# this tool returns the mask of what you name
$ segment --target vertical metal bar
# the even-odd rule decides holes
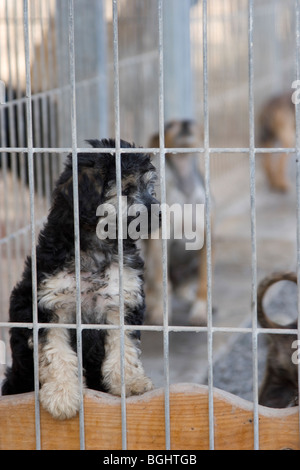
[[[45,34],[44,27],[43,15],[42,2],[39,2],[39,8],[38,12],[39,18],[39,28],[41,37],[40,52],[40,58],[41,64],[40,68],[41,72],[40,81],[40,89],[37,91],[45,91],[50,88],[48,80],[49,74],[46,59],[46,49],[45,40],[48,36]],[[50,153],[44,153],[41,157],[42,168],[43,172],[43,177],[42,181],[44,182],[43,189],[43,195],[45,199],[46,208],[50,205],[51,201],[50,180],[50,164],[49,166],[50,157]],[[49,139],[49,123],[48,119],[49,113],[49,101],[47,96],[43,95],[41,98],[41,105],[42,135],[42,146],[50,146]],[[48,22],[48,27],[50,27],[50,22]]]
[[[1,167],[3,182],[3,186],[4,200],[1,205],[3,213],[0,217],[3,217],[5,228],[5,233],[7,237],[11,232],[11,225],[9,215],[9,196],[8,183],[8,158],[9,158],[7,153],[1,153]],[[1,135],[0,136],[3,145],[7,145],[7,138],[6,134],[5,121],[6,117],[5,115],[5,111],[1,106],[0,113],[1,128],[0,131]],[[6,245],[6,254],[9,260],[13,259],[12,258],[12,240],[8,239]],[[12,287],[12,273],[9,268],[7,275],[8,284],[8,288],[11,289]]]
[[[295,157],[296,161],[296,183],[297,205],[297,268],[298,290],[297,289],[298,297],[298,345],[300,340],[300,271],[300,102],[296,99],[295,104],[296,132],[296,140],[295,144],[296,148],[296,153]],[[300,0],[295,0],[296,26],[296,51],[295,64],[296,80],[300,81]],[[300,396],[300,364],[298,361],[298,396]],[[299,409],[299,430],[300,428],[300,407]]]
[[[36,203],[39,212],[43,209],[42,205],[43,203],[42,182],[43,178],[42,173],[42,153],[35,153],[34,159],[35,161],[34,167],[36,171],[36,188],[38,196]],[[40,112],[39,99],[34,99],[32,104],[33,108],[33,145],[37,147],[41,147],[41,117]],[[37,27],[36,20],[36,0],[30,2],[31,35],[31,44],[35,46],[36,40]],[[33,60],[31,71],[31,90],[34,96],[39,90],[38,62]]]
[[[1,161],[1,169],[3,185],[2,190],[2,195],[0,209],[0,215],[1,219],[4,223],[4,236],[7,236],[9,234],[8,201],[7,174],[7,169],[8,157],[7,153],[2,152],[0,153]],[[6,110],[0,104],[0,140],[1,146],[8,146],[5,121],[6,119]],[[1,283],[1,291],[9,290],[11,287],[12,279],[11,281],[12,275],[11,270],[5,270],[5,276],[1,275],[4,271],[4,265],[0,266],[1,269],[0,274],[4,282]],[[1,258],[2,262],[2,253],[5,253],[9,260],[11,257],[11,241],[9,238],[3,246],[3,251],[0,252]],[[2,56],[4,55],[2,43],[0,41],[0,76],[2,76],[2,69],[4,61],[2,60]],[[5,318],[4,308],[5,306],[1,304],[1,310],[3,313],[3,318]],[[4,278],[6,281],[5,283]]]
[[[13,78],[13,67],[12,60],[13,56],[11,38],[11,24],[8,6],[8,1],[6,0],[5,3],[5,20],[8,64],[8,82],[7,86],[8,94],[8,102],[14,99],[12,88]],[[18,205],[19,187],[17,183],[17,156],[15,152],[12,152],[9,157],[11,166],[12,184],[11,198],[13,194],[13,209],[15,213],[18,213]],[[16,144],[16,128],[14,120],[15,120],[16,106],[10,103],[8,110],[8,125],[10,146],[14,147]],[[17,263],[19,261],[20,253],[19,237],[16,237],[15,241],[16,259]],[[15,217],[13,225],[13,230],[16,232],[18,228],[18,219]],[[13,266],[15,259],[11,258],[9,260],[11,267]]]
[[[97,26],[98,44],[97,59],[98,67],[97,74],[100,74],[101,80],[97,82],[98,104],[99,109],[98,110],[99,115],[98,119],[99,123],[99,135],[107,135],[109,130],[109,124],[108,95],[108,82],[107,59],[107,28],[105,14],[105,6],[104,2],[100,2],[97,6],[97,21],[99,26]]]
[[[206,237],[207,265],[207,342],[208,364],[208,383],[209,427],[209,441],[210,449],[214,450],[214,411],[213,388],[213,344],[212,321],[212,294],[211,290],[212,286],[211,251],[211,209],[210,186],[210,166],[209,131],[209,117],[208,94],[208,56],[207,23],[207,0],[203,0],[203,101],[204,123],[204,147],[205,169],[205,215]]]
[[[77,347],[78,369],[78,373],[80,400],[79,418],[80,426],[80,448],[82,451],[85,447],[84,412],[83,393],[83,374],[82,351],[82,336],[81,311],[80,254],[79,211],[78,188],[78,172],[77,149],[77,136],[76,113],[76,93],[75,70],[75,56],[74,33],[74,0],[69,0],[69,56],[70,76],[71,98],[71,121],[72,143],[72,165],[73,187],[74,213],[74,235],[75,257],[76,298],[76,331]]]
[[[161,193],[162,215],[162,257],[163,279],[163,336],[164,358],[164,374],[165,428],[165,442],[166,450],[171,450],[170,423],[170,397],[169,388],[170,384],[169,375],[169,342],[168,319],[168,309],[169,305],[168,296],[167,251],[167,235],[166,206],[166,192],[165,169],[165,153],[164,130],[164,70],[163,63],[164,59],[163,52],[163,7],[162,0],[158,0],[158,34],[159,38],[158,42],[159,54],[159,135],[160,157],[160,179]]]
[[[36,264],[35,219],[34,194],[34,177],[33,154],[32,112],[31,87],[30,64],[29,22],[28,7],[28,0],[23,0],[24,33],[25,55],[26,83],[26,114],[27,134],[28,156],[29,187],[30,189],[30,210],[31,232],[31,258],[32,280],[32,302],[33,324],[33,344],[34,366],[34,383],[35,405],[35,420],[36,442],[36,448],[37,450],[41,449],[40,418],[39,389],[39,375],[38,352],[38,319],[37,296],[37,269]]]
[[[3,183],[2,196],[2,203],[0,207],[0,215],[1,219],[4,223],[4,236],[8,236],[10,232],[9,231],[10,224],[9,223],[8,196],[9,192],[7,186],[7,153],[1,153],[1,170]],[[4,110],[0,105],[0,120],[1,124],[0,135],[0,139],[4,145],[6,144],[5,121],[5,114]],[[12,286],[12,274],[10,269],[4,270],[5,274],[0,278],[6,281],[1,283],[5,286],[3,290],[7,289],[9,291]],[[12,255],[11,241],[9,238],[3,246],[3,253],[5,253],[7,259],[10,260]],[[1,305],[1,311],[3,307],[3,317],[4,315],[4,306]],[[1,59],[1,53],[0,56]]]
[[[28,223],[27,218],[27,206],[28,202],[24,196],[26,183],[25,182],[25,169],[24,155],[19,153],[18,156],[20,181],[19,182],[19,190],[18,213],[20,214],[18,227],[24,227]],[[17,144],[22,146],[25,145],[24,138],[25,134],[24,129],[24,121],[23,104],[18,102],[16,106],[17,132],[16,138]],[[14,52],[15,58],[16,82],[16,97],[18,100],[21,96],[21,84],[19,66],[20,62],[19,45],[19,41],[15,39],[15,48]],[[13,12],[14,20],[14,32],[15,38],[19,38],[19,30],[18,15],[17,0],[14,0],[14,8]],[[24,248],[27,254],[29,244],[27,231],[22,238],[21,234],[18,238],[22,241],[21,247]],[[20,271],[21,266],[20,259],[18,259],[17,270]]]
[[[257,339],[257,260],[256,237],[256,209],[255,152],[254,113],[254,91],[253,87],[254,81],[253,54],[253,0],[248,0],[248,85],[249,107],[249,153],[250,175],[250,199],[251,221],[251,255],[252,277],[252,351],[253,373],[253,408],[254,418],[253,422],[254,430],[254,449],[259,450],[259,426],[258,403],[258,372]]]
[[[116,179],[118,203],[117,211],[118,223],[118,244],[119,266],[119,297],[120,319],[120,357],[121,379],[121,408],[122,430],[122,446],[123,450],[127,450],[127,430],[126,407],[125,371],[125,341],[124,318],[124,305],[123,282],[123,235],[122,212],[122,195],[121,172],[120,134],[120,108],[119,85],[119,62],[118,39],[118,0],[113,0],[113,42],[114,89],[114,108],[115,130],[115,142],[116,174]]]
[[[12,180],[13,196],[13,201],[9,201],[12,197],[11,191],[10,196],[6,196],[6,201],[8,210],[7,225],[7,233],[11,233],[11,231],[16,230],[16,218],[13,224],[11,220],[10,211],[11,211],[10,202],[16,207],[16,155],[13,151],[5,157],[6,163],[10,162]],[[7,94],[8,103],[13,99],[12,86],[12,58],[10,34],[10,26],[8,6],[7,0],[5,2],[5,17],[6,39],[6,49],[8,64],[7,63],[8,73]],[[14,112],[14,105],[10,103],[7,110],[8,116],[8,127],[9,143],[12,148],[15,145],[16,141],[15,139]],[[13,265],[13,260],[11,246],[13,247],[14,241],[9,243],[8,259],[11,266]],[[12,269],[10,269],[8,276],[10,279],[10,289],[12,286],[13,280]],[[7,178],[7,173],[4,178]],[[5,186],[7,183],[6,179]]]
[[[4,276],[5,269],[2,262],[3,258],[3,248],[0,244],[0,275],[3,280]],[[4,311],[5,310],[4,306],[4,302],[1,302],[0,311],[0,321],[4,321],[6,319]],[[2,281],[0,284],[0,298],[3,299],[4,297],[5,288],[7,287]],[[0,339],[5,341],[5,330],[4,328],[0,328]],[[2,195],[0,190],[0,199]]]
[[[22,224],[24,227],[28,224],[29,220],[28,216],[29,212],[28,208],[29,202],[24,195],[26,193],[27,163],[24,154],[19,154],[20,158],[20,168],[21,180],[22,192],[23,198],[22,196],[23,204],[22,202],[23,215]],[[22,103],[18,103],[18,133],[19,145],[24,146],[26,145],[25,139],[26,139],[24,116],[25,113],[26,103],[20,102]],[[26,230],[23,237],[24,247],[26,253],[29,252],[30,246],[30,233]],[[21,79],[19,75],[19,67],[17,67],[18,73],[18,98],[23,97],[23,84]],[[17,65],[21,59],[20,56],[19,50],[16,54]],[[16,45],[17,49],[19,48],[17,40]]]
[[[164,22],[164,80],[165,84],[164,95],[164,112],[166,123],[171,119],[190,119],[194,117],[193,80],[193,72],[191,64],[190,13],[191,3],[180,0],[164,0],[163,4]]]
[[[55,39],[56,31],[57,27],[56,16],[51,17],[52,14],[50,4],[50,0],[48,0],[47,5],[46,16],[50,19],[50,23],[47,44],[48,70],[49,75],[48,80],[51,88],[58,86],[56,77],[57,73],[57,59],[55,56]],[[56,124],[56,114],[58,109],[56,105],[56,101],[52,94],[49,98],[49,110],[50,132],[50,141],[49,143],[50,147],[54,147],[58,145],[58,140]],[[58,164],[59,155],[51,153],[51,190],[53,189],[53,185],[59,173]]]
[[[57,135],[58,145],[61,147],[66,146],[70,147],[70,136],[71,132],[70,127],[69,116],[67,112],[70,108],[69,99],[69,95],[67,90],[68,80],[68,64],[66,64],[65,56],[68,52],[66,36],[65,25],[68,20],[68,2],[56,2],[55,9],[55,17],[56,31],[54,43],[55,60],[55,64],[57,72],[57,86],[58,90],[57,101]],[[60,173],[63,169],[63,158],[60,158],[58,168]]]

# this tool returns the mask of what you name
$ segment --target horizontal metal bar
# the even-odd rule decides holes
[[[32,225],[28,224],[26,226],[14,232],[7,236],[0,239],[0,246],[5,244],[12,240],[13,239],[20,237],[19,236],[28,234],[31,230],[31,226]],[[45,216],[35,221],[35,226],[38,227],[42,227],[42,226],[46,220],[46,218]]]
[[[252,327],[216,327],[212,326],[210,330],[214,333],[243,333],[248,334],[253,332]],[[203,332],[207,332],[208,327],[186,326],[169,325],[166,327],[169,332],[193,332],[198,333]],[[257,334],[297,334],[299,330],[290,328],[289,329],[282,327],[284,328],[257,328]],[[164,325],[130,325],[124,324],[124,330],[130,330],[151,331],[164,332]],[[117,330],[121,328],[120,325],[98,324],[83,324],[79,327],[83,330],[86,329]],[[76,329],[76,324],[52,323],[37,323],[37,329],[48,328],[61,328]],[[15,328],[24,328],[33,329],[33,323],[29,322],[0,322],[0,327]]]
[[[157,59],[157,51],[153,50],[142,54],[137,55],[133,57],[125,58],[120,60],[119,63],[120,68],[129,66],[136,65],[145,61],[153,60],[153,61]],[[67,91],[69,92],[71,88],[69,83],[61,87],[55,87],[51,89],[38,92],[32,94],[31,99],[34,101],[43,98],[54,96],[63,93]],[[97,84],[97,83],[102,81],[104,74],[100,73],[93,77],[76,81],[76,89],[85,88],[88,86]],[[1,107],[5,108],[9,108],[15,106],[19,104],[26,103],[27,98],[23,95],[22,97],[13,99],[3,103],[1,103]],[[108,70],[113,68],[113,63],[107,65]]]
[[[32,149],[33,153],[72,153],[72,147],[36,147]],[[252,149],[256,154],[273,153],[296,153],[297,149],[295,148],[284,148],[280,147],[276,148],[257,148]],[[235,154],[240,153],[249,153],[250,149],[245,147],[239,148],[229,148],[209,148],[208,150],[210,154],[219,153],[231,153]],[[162,150],[166,153],[204,153],[205,149],[201,147],[186,148],[177,148],[165,148]],[[83,147],[81,148],[77,148],[77,153],[114,153],[116,148],[95,148]],[[136,147],[134,148],[130,148],[130,153],[142,153],[140,152],[159,154],[160,152],[160,148],[146,147]],[[13,153],[28,153],[28,147],[0,147],[0,152]],[[129,153],[128,148],[120,148],[120,153]]]

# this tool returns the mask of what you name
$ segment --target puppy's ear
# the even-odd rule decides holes
[[[165,148],[173,147],[172,146],[172,141],[170,141],[168,133],[168,130],[172,127],[173,123],[173,122],[169,123],[165,126],[164,138],[165,140]],[[150,147],[160,147],[159,136],[159,132],[151,137],[149,144]]]
[[[78,191],[79,211],[80,225],[84,224],[88,226],[93,227],[97,225],[98,218],[96,215],[97,207],[103,202],[103,187],[104,175],[102,169],[90,167],[82,167],[78,166]],[[69,207],[73,210],[74,205],[73,204],[74,199],[73,194],[73,178],[71,173],[68,178],[60,182],[57,187],[56,192],[58,194],[66,201]]]

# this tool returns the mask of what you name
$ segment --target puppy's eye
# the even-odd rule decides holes
[[[131,187],[130,186],[126,187],[123,191],[122,194],[126,196],[130,196],[129,195],[131,192]]]

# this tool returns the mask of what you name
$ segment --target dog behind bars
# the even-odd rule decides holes
[[[293,349],[292,346],[297,337],[297,334],[268,334],[268,350],[266,368],[262,384],[259,393],[259,403],[265,406],[277,408],[281,408],[293,406],[298,404],[298,367],[292,360]],[[260,284],[258,288],[258,300],[257,304],[258,318],[260,325],[264,328],[297,329],[297,321],[294,321],[289,324],[283,326],[272,320],[266,315],[263,304],[264,297],[268,289],[277,282],[284,281],[291,281],[297,284],[297,277],[295,273],[276,273],[264,279]]]
[[[272,98],[265,103],[261,111],[259,118],[259,143],[261,147],[274,147],[278,146],[285,148],[295,147],[295,107],[293,103],[291,93],[286,93]],[[278,191],[286,192],[289,188],[290,184],[287,175],[287,169],[289,158],[289,154],[284,153],[282,154],[263,154],[263,165],[270,187]]]
[[[197,280],[196,293],[191,295],[191,289],[181,289],[181,292],[186,292],[191,305],[188,320],[191,325],[202,325],[207,323],[206,305],[207,301],[207,265],[206,242],[202,248],[190,251],[186,249],[186,238],[176,239],[172,237],[168,242],[168,266],[170,299],[173,291],[178,291],[182,286],[189,287],[193,278]],[[175,154],[170,152],[166,153],[165,165],[166,185],[166,201],[169,207],[173,205],[180,205],[184,213],[184,205],[191,205],[195,207],[205,203],[205,186],[203,177],[199,169],[199,155],[189,151]],[[146,259],[147,259],[145,276],[147,311],[149,315],[148,323],[162,324],[162,304],[163,290],[161,258],[161,248],[158,241],[150,238],[146,243]],[[169,121],[165,126],[165,148],[191,148],[200,146],[201,138],[200,126],[190,120]],[[204,239],[204,218],[196,229],[196,237]],[[159,147],[159,135],[155,134],[150,140],[149,147]],[[174,226],[182,223],[182,219],[174,216]]]
[[[99,218],[96,214],[98,207],[105,203],[117,208],[116,171],[115,156],[108,153],[78,153],[78,182],[79,202],[81,313],[83,323],[120,325],[119,300],[119,275],[118,238],[100,237],[96,234]],[[37,283],[38,321],[42,323],[75,323],[76,294],[74,239],[72,159],[69,155],[65,169],[58,180],[53,197],[53,203],[46,223],[40,234],[36,251],[37,265]],[[74,329],[48,327],[39,331],[38,355],[39,361],[40,402],[57,419],[71,418],[79,409],[79,393],[78,364],[76,350],[76,334]],[[145,375],[140,359],[138,326],[142,324],[145,308],[143,285],[143,263],[134,239],[124,236],[123,245],[123,273],[124,319],[126,324],[137,326],[137,330],[125,330],[125,379],[126,395],[140,394],[152,388],[152,383]],[[121,395],[120,345],[120,331],[116,329],[85,329],[82,333],[83,365],[86,387]],[[156,173],[148,155],[130,152],[131,145],[121,140],[121,147],[128,149],[128,153],[121,153],[122,194],[126,196],[129,208],[137,203],[150,213],[151,204],[159,207],[154,194]],[[2,390],[3,395],[27,392],[34,390],[34,370],[32,330],[23,328],[11,328],[12,365],[7,371]],[[31,259],[28,257],[22,279],[13,290],[10,301],[10,322],[32,322],[32,278]],[[89,141],[93,147],[106,148],[116,147],[113,140]]]

